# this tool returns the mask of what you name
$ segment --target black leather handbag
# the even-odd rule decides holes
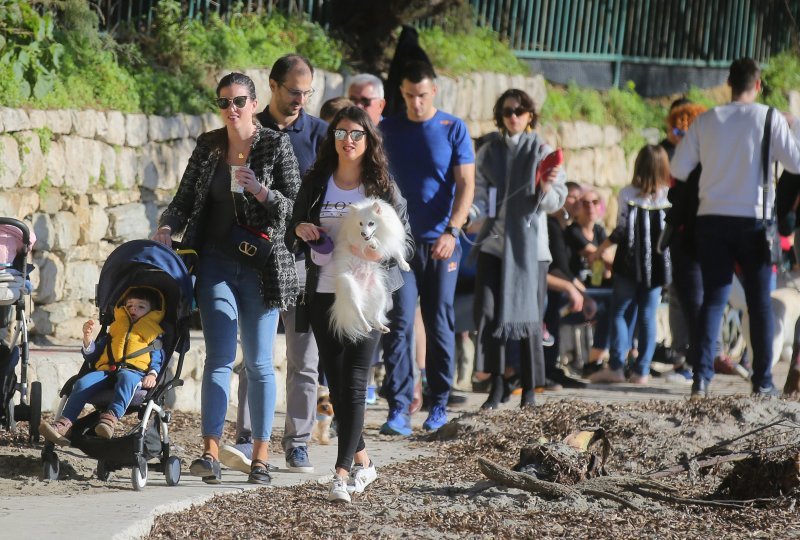
[[[235,193],[231,193],[237,222],[231,226],[226,243],[226,253],[235,260],[255,269],[262,270],[267,264],[273,252],[274,244],[268,235],[252,227],[240,223],[239,214],[244,215],[243,202],[244,196],[237,197]]]

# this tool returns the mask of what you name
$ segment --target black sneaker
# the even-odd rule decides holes
[[[202,477],[203,482],[210,484],[221,484],[221,471],[220,462],[208,454],[204,454],[201,458],[195,459],[191,464],[189,470],[192,475]]]
[[[467,397],[464,395],[451,392],[448,398],[448,406],[457,406],[465,404],[467,401]]]

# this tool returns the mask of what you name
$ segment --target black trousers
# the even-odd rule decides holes
[[[494,374],[503,374],[507,363],[507,339],[499,339],[493,336],[499,316],[500,303],[495,300],[502,294],[501,288],[502,262],[497,256],[479,252],[477,262],[474,315],[478,331],[478,338],[476,354],[476,371],[482,371]],[[528,326],[527,337],[520,340],[520,377],[523,391],[545,385],[545,371],[541,324],[535,323]],[[544,314],[547,263],[539,263],[539,286],[537,291],[521,291],[517,293],[527,295],[531,302],[538,302],[540,317]]]
[[[355,454],[365,449],[363,437],[366,391],[369,367],[381,335],[376,329],[364,340],[357,342],[340,342],[331,333],[329,312],[334,300],[334,293],[315,293],[310,308],[310,323],[318,346],[320,361],[326,376],[337,421],[338,437],[338,453],[335,467],[350,471]]]

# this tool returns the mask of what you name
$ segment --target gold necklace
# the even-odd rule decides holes
[[[238,158],[240,159],[244,159],[244,154],[243,152],[239,152],[238,154]]]

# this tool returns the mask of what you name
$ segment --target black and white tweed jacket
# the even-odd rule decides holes
[[[274,242],[274,251],[268,265],[262,273],[261,291],[266,307],[284,310],[295,304],[298,290],[294,259],[283,241],[300,183],[299,169],[288,135],[258,125],[252,142],[249,160],[249,166],[263,186],[272,191],[271,197],[263,203],[258,202],[254,196],[245,192],[245,216],[239,218],[242,222],[267,234]],[[210,189],[210,183],[219,160],[224,158],[227,145],[227,135],[225,127],[205,133],[200,136],[172,201],[160,217],[159,226],[166,225],[171,226],[173,234],[183,233],[182,242],[196,248],[201,246],[202,219],[214,219],[204,212]]]

